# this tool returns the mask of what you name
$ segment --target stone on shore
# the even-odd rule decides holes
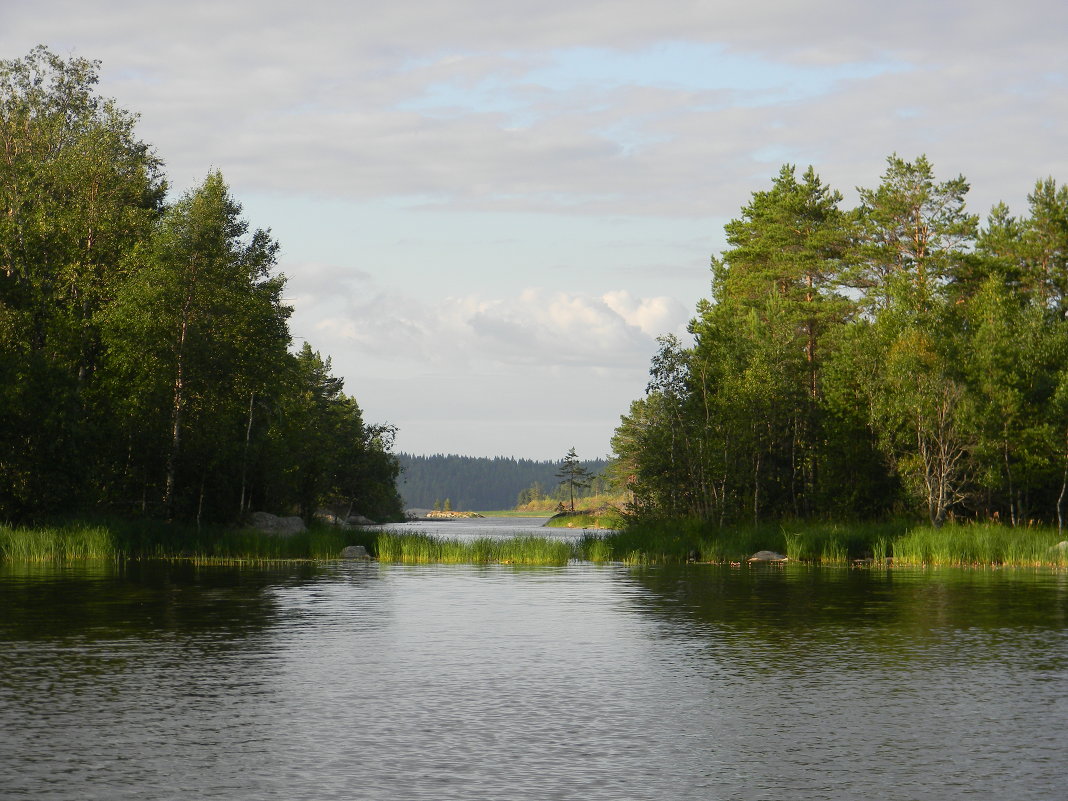
[[[306,531],[306,526],[301,517],[297,516],[280,517],[266,512],[255,512],[251,515],[250,526],[262,532],[282,536],[288,536]]]
[[[357,559],[370,560],[370,556],[363,545],[350,545],[342,549],[341,554],[341,558],[346,559]]]
[[[756,562],[783,562],[787,561],[787,557],[777,552],[766,550],[762,550],[753,554],[747,561],[751,563]]]

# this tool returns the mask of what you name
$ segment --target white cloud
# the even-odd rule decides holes
[[[491,370],[498,373],[561,368],[644,371],[658,335],[682,330],[690,312],[679,302],[668,297],[638,298],[623,290],[608,291],[599,297],[531,288],[512,298],[489,299],[474,295],[447,297],[431,304],[404,293],[383,290],[361,282],[356,292],[346,296],[340,286],[329,296],[316,300],[304,294],[295,296],[294,330],[331,346],[315,345],[330,352],[358,352],[361,356],[392,366],[394,374]]]

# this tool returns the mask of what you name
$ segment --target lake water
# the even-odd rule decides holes
[[[546,568],[447,566],[407,567],[358,561],[261,569],[199,568],[186,564],[35,566],[0,564],[0,797],[7,799],[585,799],[1064,799],[1068,687],[1068,573],[1048,570],[893,570],[688,566],[643,569],[583,564]]]

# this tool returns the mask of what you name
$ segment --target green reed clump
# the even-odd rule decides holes
[[[591,561],[615,561],[646,564],[691,561],[722,563],[743,561],[757,551],[770,550],[784,554],[791,561],[831,564],[844,564],[860,558],[886,562],[893,538],[905,530],[904,522],[841,524],[801,521],[792,521],[751,526],[722,526],[696,519],[630,520],[622,530],[603,535],[587,535],[580,544],[585,558]]]
[[[489,564],[564,565],[574,556],[571,543],[532,536],[509,538],[482,538],[467,540],[439,538],[422,533],[388,531],[377,534],[374,551],[380,561],[413,564]]]
[[[0,558],[21,561],[40,561],[82,559],[110,559],[119,554],[112,532],[105,526],[79,523],[70,523],[38,527],[17,527],[0,525]]]
[[[579,543],[580,552],[590,561],[615,561],[633,564],[677,563],[687,561],[722,562],[739,560],[762,548],[782,548],[782,532],[755,532],[743,529],[720,529],[703,521],[692,519],[650,520],[629,523],[622,529],[603,534],[587,534]]]
[[[37,561],[83,559],[164,559],[189,558],[201,561],[248,561],[336,559],[345,545],[365,545],[370,551],[373,546],[374,534],[359,530],[346,530],[324,525],[314,525],[305,532],[282,536],[247,528],[238,529],[219,526],[194,526],[147,520],[110,520],[96,523],[71,522],[29,527],[0,526],[0,558],[21,561]]]
[[[893,542],[893,559],[895,564],[936,565],[959,565],[1068,566],[1068,549],[1057,547],[1058,538],[1056,530],[1043,527],[1013,527],[995,523],[944,524],[940,529],[925,525],[914,528]]]

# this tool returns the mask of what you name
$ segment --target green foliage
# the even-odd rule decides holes
[[[23,59],[0,62],[0,308],[0,520],[27,520],[62,509],[66,513],[103,511],[200,523],[235,521],[252,508],[297,509],[309,519],[320,505],[338,506],[382,520],[401,518],[392,426],[365,425],[355,400],[341,393],[341,382],[310,347],[295,355],[289,352],[288,309],[281,300],[285,278],[273,273],[278,247],[266,230],[251,230],[219,172],[168,206],[158,158],[134,134],[135,116],[94,94],[99,64],[79,58],[64,60],[40,46]]]
[[[1002,203],[993,209],[983,230],[964,204],[969,187],[963,176],[940,182],[925,156],[908,162],[894,155],[876,189],[860,189],[860,207],[841,211],[841,196],[823,185],[810,167],[800,179],[789,164],[726,227],[728,249],[713,261],[713,297],[700,302],[690,328],[695,343],[686,349],[673,337],[662,338],[645,397],[634,401],[614,434],[612,476],[630,493],[630,510],[639,520],[692,519],[726,530],[773,520],[874,520],[921,513],[935,529],[956,518],[1064,524],[1068,502],[1068,300],[1068,190],[1045,178],[1029,197],[1030,217],[1014,218]],[[832,559],[851,546],[807,535],[791,540],[794,551]]]

